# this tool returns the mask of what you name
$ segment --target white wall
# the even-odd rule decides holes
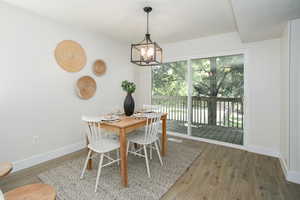
[[[46,19],[0,2],[1,23],[0,44],[1,71],[0,76],[0,119],[1,123],[0,130],[0,161],[17,161],[73,144],[83,141],[80,116],[84,113],[99,114],[108,112],[112,109],[122,105],[125,94],[120,87],[121,80],[134,78],[134,68],[129,62],[129,46],[118,44],[98,34],[89,33]],[[54,57],[54,49],[59,42],[66,39],[78,41],[85,50],[87,55],[87,64],[84,69],[76,73],[65,72],[57,64]],[[98,87],[95,96],[89,100],[81,100],[76,95],[74,87],[77,79],[84,75],[90,75],[95,78]],[[92,74],[91,68],[92,64],[96,59],[102,59],[106,61],[108,69],[106,74],[101,77],[97,77]],[[33,142],[36,135],[38,139],[37,144]]]
[[[300,184],[300,122],[300,91],[300,53],[299,55],[300,49],[300,19],[290,21],[291,24],[290,37],[290,96],[290,170],[298,172],[298,180]]]
[[[280,90],[281,94],[281,101],[280,110],[281,114],[280,115],[281,119],[280,128],[280,154],[283,160],[286,167],[289,168],[289,137],[290,139],[289,130],[289,94],[290,96],[289,89],[289,83],[290,79],[289,78],[290,68],[289,63],[290,65],[290,23],[288,23],[282,35],[281,40],[281,66],[280,70],[281,78],[281,86]]]
[[[241,43],[238,33],[229,33],[225,34],[168,44],[162,45],[164,52],[164,58],[166,62],[172,60],[180,59],[188,57],[196,57],[220,55],[223,53],[237,52],[241,50],[246,52],[246,58],[247,60],[245,72],[246,86],[245,90],[246,100],[246,112],[247,118],[245,123],[247,134],[246,145],[250,150],[263,152],[269,154],[278,155],[280,151],[280,63],[280,40],[277,39],[245,44]],[[142,89],[138,90],[138,100],[139,106],[145,102],[150,102],[151,76],[149,69],[142,68],[137,71],[140,81],[139,85],[143,85]]]

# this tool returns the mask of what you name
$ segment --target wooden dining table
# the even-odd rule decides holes
[[[104,122],[100,124],[101,128],[110,132],[118,133],[119,135],[120,149],[120,168],[121,182],[124,187],[128,187],[128,171],[127,152],[126,154],[127,148],[127,134],[129,134],[135,130],[139,128],[144,127],[146,124],[147,120],[142,118],[138,118],[123,116],[122,115],[120,121],[114,122]],[[161,117],[162,125],[161,149],[161,156],[165,156],[167,152],[167,138],[166,127],[167,113],[163,113]],[[92,168],[92,159],[89,159],[88,166],[87,168],[91,170]],[[87,138],[87,144],[89,143]]]

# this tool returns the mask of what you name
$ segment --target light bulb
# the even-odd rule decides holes
[[[154,54],[154,49],[150,47],[147,52],[147,56],[150,57],[152,57]]]
[[[151,47],[143,47],[145,48],[141,48],[140,52],[142,57],[144,61],[149,61],[153,59],[154,53],[154,49]]]
[[[144,57],[146,54],[146,49],[145,48],[141,48],[141,55]]]

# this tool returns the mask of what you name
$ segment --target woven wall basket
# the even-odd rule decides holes
[[[76,86],[78,96],[83,99],[88,99],[94,96],[94,95],[96,91],[96,82],[92,77],[88,76],[84,76],[79,79],[78,80]]]
[[[98,59],[100,60],[96,60],[93,66],[93,71],[95,75],[100,76],[104,74],[105,74],[106,70],[106,63],[102,60]]]
[[[87,60],[86,55],[84,50],[79,43],[76,42],[71,40],[64,40],[58,44],[55,50],[55,57],[58,64],[61,67],[66,71],[69,72],[77,72],[81,70],[86,64]]]

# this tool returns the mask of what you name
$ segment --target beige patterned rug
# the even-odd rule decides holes
[[[192,163],[200,154],[201,150],[197,148],[188,146],[183,144],[169,141],[167,156],[163,157],[164,166],[160,165],[157,155],[153,151],[153,158],[150,163],[151,178],[148,178],[144,159],[129,155],[128,160],[128,168],[129,188],[124,188],[120,185],[119,166],[116,164],[103,168],[101,174],[97,193],[94,192],[95,183],[98,166],[98,157],[93,159],[94,163],[94,167],[92,171],[86,171],[84,179],[80,180],[79,177],[84,163],[85,157],[81,157],[77,159],[65,162],[65,163],[58,167],[42,173],[38,175],[42,181],[55,187],[57,191],[59,200],[132,200],[156,200],[161,198],[170,188],[176,181],[189,167]]]

